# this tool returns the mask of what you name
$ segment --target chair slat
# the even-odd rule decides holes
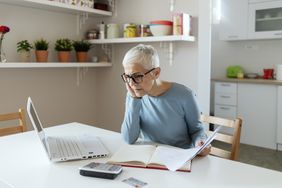
[[[22,127],[23,126],[17,125],[19,126],[4,128],[0,129],[0,136],[8,135],[17,133],[22,132],[23,132]]]
[[[19,109],[19,111],[18,112],[5,114],[0,115],[0,121],[7,121],[14,120],[18,120],[19,124],[20,125],[12,125],[8,127],[2,128],[0,128],[0,136],[8,135],[17,133],[26,131],[27,128],[26,127],[25,114],[23,109]]]
[[[21,118],[19,113],[8,113],[10,114],[6,114],[0,115],[0,121],[6,121],[13,120]]]
[[[200,121],[201,119],[201,122],[209,123],[217,125],[221,125],[222,126],[234,128],[234,121],[236,120],[232,120],[221,118],[210,116],[206,116],[202,115]]]
[[[233,142],[233,138],[234,140],[233,136],[223,134],[219,133],[217,133],[216,136],[217,137],[213,140],[217,140],[228,143],[228,144],[232,144]],[[208,135],[212,134],[212,131],[208,131]]]
[[[231,152],[218,148],[214,147],[211,147],[211,153],[210,151],[211,155],[218,156],[222,158],[230,159],[231,155]]]

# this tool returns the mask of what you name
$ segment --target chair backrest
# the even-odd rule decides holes
[[[1,125],[0,128],[0,136],[8,135],[12,134],[26,131],[26,125],[25,114],[24,110],[20,108],[18,112],[11,113],[5,114],[0,114],[0,122],[15,120],[18,120],[18,125],[14,125],[1,128]]]
[[[228,127],[233,129],[233,135],[221,133],[217,133],[216,136],[215,140],[231,145],[231,149],[230,150],[226,150],[226,148],[222,148],[214,147],[212,144],[211,152],[210,154],[212,155],[233,160],[237,160],[238,158],[240,146],[240,138],[241,134],[242,120],[239,118],[233,119],[235,120],[223,118],[205,115],[201,115],[200,120],[200,121],[204,123],[208,123],[216,125],[220,125],[224,127]],[[207,134],[211,134],[213,132],[208,130]]]

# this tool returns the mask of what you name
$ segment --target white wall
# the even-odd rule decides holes
[[[203,113],[208,114],[210,114],[210,92],[211,86],[210,88],[211,68],[211,1],[200,0],[199,3],[199,46],[198,55],[199,59],[198,64],[198,97],[201,102]]]
[[[126,91],[120,76],[123,72],[121,63],[125,52],[137,44],[115,44],[113,47],[113,66],[110,68],[89,69],[85,76],[81,81],[79,86],[76,85],[77,74],[75,69],[66,68],[32,69],[0,69],[0,113],[14,110],[21,106],[25,107],[27,96],[32,96],[41,118],[45,125],[51,125],[73,121],[77,121],[90,124],[109,129],[119,131],[123,119],[125,95]],[[175,12],[186,12],[190,14],[195,18],[193,30],[197,38],[197,42],[179,42],[175,43],[175,53],[173,65],[169,65],[166,48],[160,48],[160,43],[151,43],[158,51],[161,58],[162,79],[182,83],[193,89],[198,95],[201,108],[203,112],[208,113],[209,109],[209,87],[210,83],[209,72],[209,41],[210,37],[209,12],[209,3],[205,0],[176,0]],[[62,37],[79,38],[76,35],[76,17],[72,15],[29,8],[4,5],[1,4],[0,9],[1,24],[11,26],[11,32],[7,33],[4,42],[5,50],[10,61],[17,61],[18,59],[15,49],[16,42],[23,39],[27,39],[31,41],[37,38],[44,37],[50,41],[52,50],[56,39]],[[82,29],[82,35],[87,29],[94,28],[97,23],[103,20],[107,23],[115,22],[121,24],[132,22],[145,24],[152,20],[167,19],[171,19],[171,15],[169,7],[170,0],[156,0],[152,1],[146,0],[117,0],[117,15],[111,18],[89,19]],[[56,52],[52,51],[50,60],[56,60],[55,53]],[[198,36],[198,24],[201,30]]]

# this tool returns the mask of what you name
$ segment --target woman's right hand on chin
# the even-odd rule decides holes
[[[136,98],[138,98],[135,93],[133,89],[130,87],[129,83],[125,83],[127,91],[130,93],[131,97]]]

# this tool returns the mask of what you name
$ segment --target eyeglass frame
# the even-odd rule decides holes
[[[127,82],[124,78],[125,75],[126,77],[131,79],[135,84],[139,84],[143,82],[143,80],[144,76],[145,76],[151,72],[157,68],[153,68],[151,69],[146,72],[139,75],[137,76],[143,76],[141,77],[142,81],[138,82],[137,83],[133,75],[137,73],[134,73],[130,75],[128,75],[124,73],[121,75],[123,81],[126,83],[131,83],[129,82],[131,81]]]

